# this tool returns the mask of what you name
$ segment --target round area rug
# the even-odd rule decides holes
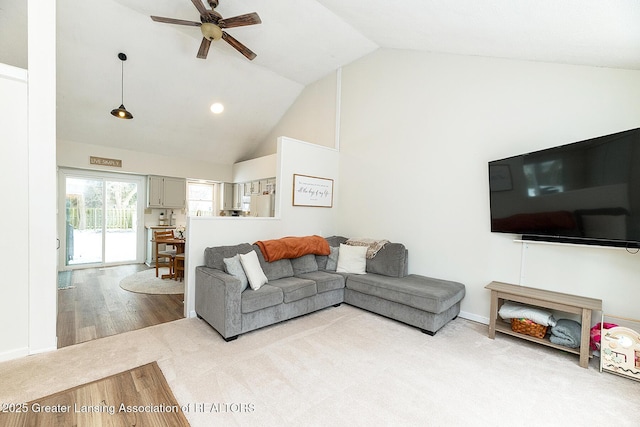
[[[179,294],[184,293],[184,281],[176,281],[172,279],[162,279],[155,275],[155,268],[144,270],[124,278],[120,282],[120,287],[128,291],[139,293],[152,294]],[[163,274],[168,274],[169,271],[167,267],[159,269],[159,277]]]

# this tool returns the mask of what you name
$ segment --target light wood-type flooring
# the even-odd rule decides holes
[[[71,287],[58,290],[58,307],[57,326],[58,348],[64,347],[82,342],[168,322],[183,318],[183,306],[184,294],[168,295],[153,295],[130,292],[120,288],[119,283],[122,278],[148,268],[145,264],[136,264],[112,267],[83,269],[60,273],[58,280]]]
[[[14,405],[0,413],[0,425],[11,427],[40,426],[112,426],[116,427],[139,426],[169,427],[190,426],[156,362],[152,362],[134,369],[64,391],[30,402]]]

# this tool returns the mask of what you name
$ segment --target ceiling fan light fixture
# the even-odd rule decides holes
[[[128,111],[126,109],[123,104],[123,65],[127,58],[126,54],[122,53],[118,53],[118,57],[121,61],[121,104],[118,108],[111,110],[111,115],[112,115],[118,118],[125,119],[132,119],[133,115]]]
[[[223,33],[221,29],[216,24],[212,23],[202,23],[201,27],[202,36],[211,41],[216,41],[221,39]]]
[[[236,16],[224,19],[215,9],[219,5],[219,0],[206,0],[212,9],[207,9],[202,2],[204,0],[191,0],[193,4],[198,11],[200,16],[200,22],[181,19],[163,17],[159,16],[151,15],[151,19],[156,22],[179,25],[200,27],[201,32],[203,36],[196,57],[200,59],[206,59],[212,42],[222,39],[234,49],[250,60],[255,59],[256,54],[243,44],[225,31],[232,28],[261,24],[262,22],[258,14],[254,12]]]

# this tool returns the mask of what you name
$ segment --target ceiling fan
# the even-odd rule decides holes
[[[257,13],[251,13],[225,19],[214,9],[219,5],[219,0],[207,0],[212,10],[206,9],[201,0],[191,0],[194,5],[200,14],[200,22],[154,16],[150,16],[152,20],[157,22],[200,27],[203,37],[200,47],[198,51],[197,58],[206,59],[210,46],[212,40],[216,41],[222,38],[224,40],[251,61],[255,58],[256,54],[240,42],[223,30],[236,27],[260,24],[261,20]]]

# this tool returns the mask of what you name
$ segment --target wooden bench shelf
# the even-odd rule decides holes
[[[489,338],[494,339],[496,331],[579,355],[581,367],[587,368],[590,355],[589,348],[592,310],[602,311],[602,300],[584,297],[499,282],[492,282],[484,288],[491,290],[491,300],[489,334]],[[509,325],[498,320],[498,312],[505,300],[576,314],[581,315],[581,345],[579,349],[570,348],[552,343],[547,339],[534,337],[512,331]]]

